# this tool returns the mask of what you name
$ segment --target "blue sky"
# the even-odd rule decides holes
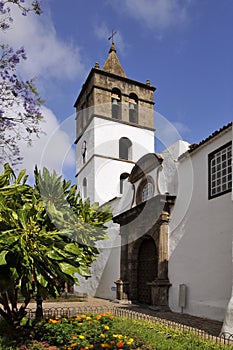
[[[155,93],[155,110],[175,127],[183,139],[191,143],[197,143],[233,119],[233,69],[233,4],[231,0],[100,0],[42,0],[43,15],[39,16],[31,15],[26,18],[15,13],[14,27],[5,38],[14,46],[25,46],[29,58],[21,68],[21,74],[26,77],[36,76],[39,91],[46,101],[44,110],[47,122],[43,126],[48,135],[39,142],[35,141],[34,151],[24,148],[25,156],[25,166],[29,167],[36,162],[55,168],[73,179],[75,171],[74,151],[69,148],[74,134],[74,102],[90,70],[97,61],[102,67],[107,57],[110,44],[108,38],[113,28],[117,33],[114,39],[118,57],[128,77],[143,82],[149,79],[157,89]],[[60,124],[62,128],[53,137],[53,132]],[[154,125],[161,131],[161,125]]]

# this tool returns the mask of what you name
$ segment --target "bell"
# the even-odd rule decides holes
[[[112,102],[113,105],[118,105],[118,101],[115,99],[113,99]]]

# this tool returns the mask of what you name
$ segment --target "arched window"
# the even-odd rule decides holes
[[[134,123],[138,123],[138,98],[136,94],[132,93],[129,96],[129,122]]]
[[[138,187],[136,195],[136,203],[137,205],[148,200],[154,196],[155,185],[153,179],[150,175],[142,179]]]
[[[123,194],[124,185],[124,181],[128,178],[129,174],[127,173],[122,173],[120,176],[120,194]]]
[[[117,119],[121,119],[121,93],[119,89],[113,87],[111,95],[112,111],[112,118]]]
[[[153,197],[154,190],[154,186],[151,182],[147,182],[143,188],[142,191],[142,202],[143,202]]]
[[[119,141],[119,158],[125,159],[127,160],[131,160],[132,158],[132,142],[126,137],[122,137]]]
[[[85,178],[84,177],[82,186],[83,192],[82,190],[83,198],[84,199],[88,198],[87,197],[87,179]]]
[[[87,146],[87,142],[84,140],[82,144],[81,152],[82,154],[83,164],[87,163],[86,162],[86,158]]]

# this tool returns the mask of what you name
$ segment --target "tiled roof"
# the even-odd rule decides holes
[[[228,128],[232,127],[233,122],[231,122],[229,123],[218,130],[217,130],[210,135],[206,138],[201,141],[197,144],[192,144],[189,146],[189,150],[181,155],[179,158],[180,159],[184,157],[187,153],[189,154],[196,150],[197,149],[201,146],[217,136],[218,135],[222,133],[222,132],[227,130]]]
[[[197,144],[191,144],[190,146],[189,153],[193,152],[196,149],[205,143],[209,141],[213,138],[219,134],[223,131],[224,131],[232,126],[232,122],[230,122],[230,123],[224,126],[218,130],[214,132],[206,138],[199,143]]]

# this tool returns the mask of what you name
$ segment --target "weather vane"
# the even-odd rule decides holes
[[[111,40],[112,38],[112,45],[113,43],[114,34],[115,36],[117,32],[115,30],[115,33],[112,29],[112,33],[110,37],[108,37],[108,40]]]

